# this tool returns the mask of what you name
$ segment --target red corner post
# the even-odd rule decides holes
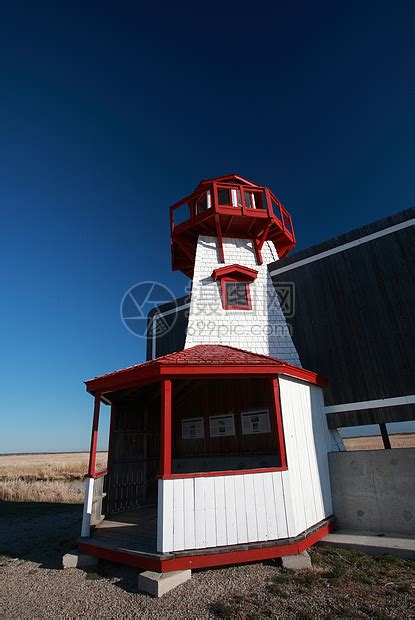
[[[171,475],[171,445],[172,423],[172,383],[170,379],[162,379],[161,384],[161,432],[160,455],[160,475],[163,477]]]
[[[280,393],[278,376],[272,379],[272,395],[274,407],[276,427],[277,436],[278,440],[278,446],[281,462],[281,467],[287,468],[287,463],[285,445],[283,427],[280,398]]]
[[[95,473],[96,465],[96,453],[97,449],[98,429],[99,418],[101,397],[101,393],[95,393],[94,410],[91,439],[90,456],[88,472],[88,477],[94,477]]]

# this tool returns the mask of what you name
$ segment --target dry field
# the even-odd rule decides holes
[[[36,454],[0,455],[0,500],[11,501],[31,501],[73,503],[79,503],[83,501],[83,479],[88,467],[88,453],[59,453],[55,454]],[[106,467],[107,455],[106,451],[97,454],[97,469]]]
[[[364,437],[343,438],[345,446],[348,451],[367,450],[383,449],[383,445],[381,436],[368,436]],[[392,448],[406,448],[415,447],[415,433],[406,433],[402,434],[398,434],[390,435],[390,439]]]
[[[82,482],[88,467],[88,453],[84,452],[73,453],[0,455],[0,501],[27,501],[73,503],[82,503],[84,490]],[[359,450],[384,449],[380,435],[364,437],[346,438],[344,442],[347,450]],[[415,447],[415,433],[391,435],[391,443],[393,448]],[[99,452],[97,456],[97,469],[106,468],[107,452]]]

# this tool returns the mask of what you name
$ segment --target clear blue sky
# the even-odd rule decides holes
[[[10,451],[83,449],[88,447],[93,400],[85,392],[83,380],[145,359],[144,343],[128,332],[120,321],[119,306],[124,291],[138,281],[152,279],[164,282],[178,295],[183,293],[186,277],[171,272],[168,227],[168,206],[191,191],[201,178],[235,172],[271,187],[292,214],[300,249],[413,205],[415,146],[415,72],[414,51],[415,9],[413,3],[315,2],[232,3],[182,4],[176,9],[170,3],[40,2],[4,4],[0,10],[0,192],[1,220],[0,268],[1,280],[0,336],[1,416],[0,452]]]

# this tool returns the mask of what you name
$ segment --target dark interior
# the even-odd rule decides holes
[[[271,383],[270,379],[223,379],[180,381],[174,382],[172,405],[173,416],[172,433],[172,473],[187,473],[235,470],[275,467],[280,465]],[[268,412],[269,428],[268,432],[243,433],[241,412]],[[210,417],[233,415],[234,434],[223,436],[212,436]],[[203,438],[183,438],[182,420],[203,418]]]

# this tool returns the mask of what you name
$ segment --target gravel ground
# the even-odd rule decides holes
[[[80,529],[81,507],[55,504],[30,504],[5,502],[0,504],[0,618],[70,618],[79,617],[98,618],[205,618],[226,617],[251,618],[279,617],[322,618],[345,617],[407,618],[415,616],[414,596],[415,568],[413,562],[386,558],[374,559],[364,555],[326,548],[312,549],[314,569],[295,574],[281,569],[277,561],[195,572],[192,579],[158,600],[137,592],[137,570],[103,562],[92,573],[77,569],[60,570],[61,556],[72,548]]]

